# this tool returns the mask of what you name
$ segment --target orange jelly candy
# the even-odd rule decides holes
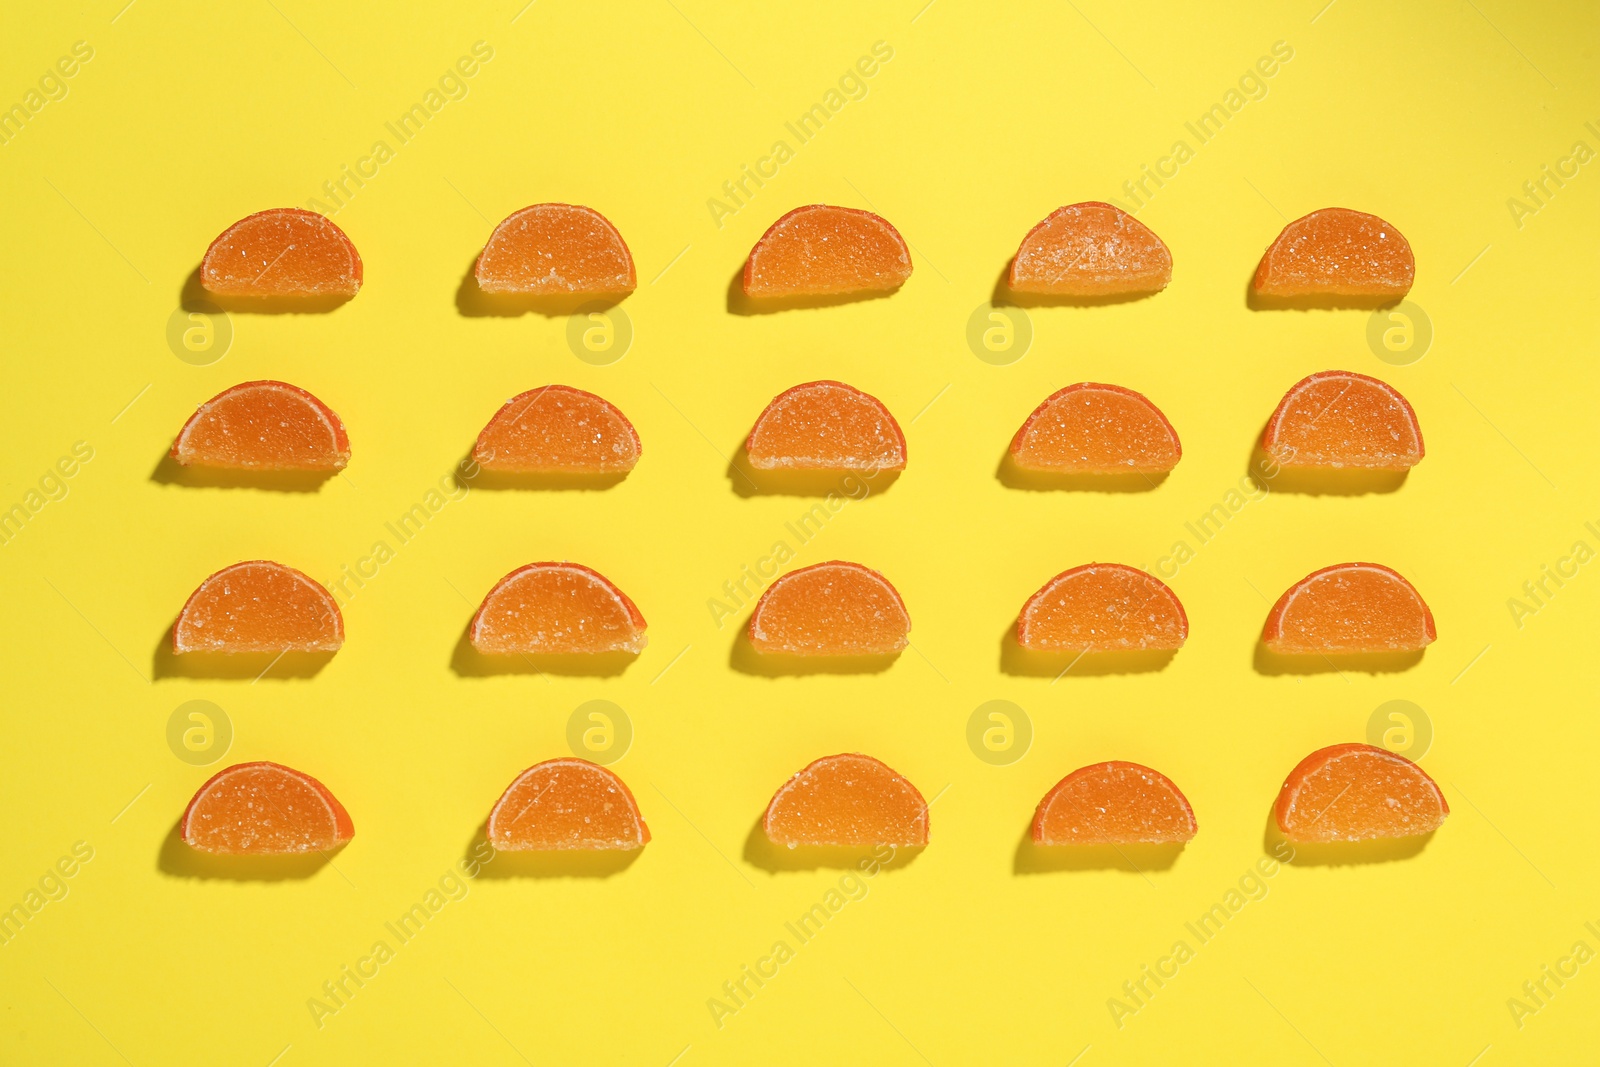
[[[792,571],[776,580],[761,597],[751,617],[748,632],[751,645],[759,653],[804,656],[860,656],[887,655],[906,648],[911,622],[898,592],[880,573],[855,563],[830,561]]]
[[[906,244],[892,224],[869,211],[818,204],[797,208],[776,221],[753,247],[745,266],[742,286],[746,295],[759,298],[832,295],[897,289],[911,276],[912,266]]]
[[[1378,564],[1357,562],[1331,566],[1312,573],[1287,590],[1270,610],[1261,639],[1271,652],[1286,655],[1345,654],[1418,651],[1437,639],[1434,617],[1415,587],[1392,569]]]
[[[841,754],[818,759],[789,779],[773,796],[763,818],[763,829],[771,841],[788,846],[852,847],[878,845],[914,847],[927,845],[929,838],[928,804],[912,784],[879,760],[860,754]]]
[[[1078,296],[1101,296],[1158,292],[1171,281],[1172,259],[1169,249],[1155,233],[1121,209],[1103,202],[1086,202],[1061,207],[1029,231],[1012,261],[1007,286],[1017,292]]]
[[[1253,281],[1254,291],[1265,296],[1288,297],[1315,295],[1404,297],[1413,284],[1415,266],[1411,245],[1397,229],[1377,216],[1342,208],[1326,208],[1289,223],[1263,255]]]
[[[336,601],[323,586],[298,570],[276,562],[256,560],[238,563],[210,575],[191,595],[179,615],[173,629],[174,652],[249,653],[299,651],[334,651],[341,647],[344,639],[343,620]]]
[[[568,562],[538,562],[521,567],[503,578],[487,595],[471,623],[468,639],[478,652],[494,655],[531,654],[542,655],[641,652],[647,643],[645,619],[633,602],[606,578],[590,568]]]
[[[1018,644],[1024,649],[1049,652],[1101,652],[1175,650],[1184,645],[1188,630],[1186,614],[1177,597],[1165,584],[1146,572],[1121,564],[1094,563],[1067,570],[1052,579],[1026,602],[1019,616],[1016,633]]]
[[[651,841],[650,832],[626,783],[609,770],[583,759],[557,758],[536,765],[518,775],[492,809],[486,826],[489,843],[499,851],[636,850]]]
[[[1172,781],[1152,769],[1131,762],[1111,761],[1083,767],[1065,777],[1045,795],[1038,805],[1032,827],[1033,842],[1043,846],[1186,842],[1194,837],[1198,828],[1190,803]]]
[[[1284,782],[1274,808],[1276,823],[1288,841],[1310,843],[1410,837],[1435,832],[1449,813],[1449,806],[1437,784],[1416,764],[1387,750],[1366,744],[1346,743],[1320,749],[1299,762]]]
[[[1282,468],[1350,468],[1381,471],[1404,471],[1418,463],[1425,453],[1420,427],[1412,407],[1398,391],[1380,380],[1352,372],[1326,371],[1307,376],[1288,391],[1269,420],[1262,437],[1262,450]]]
[[[597,395],[564,385],[549,385],[520,394],[504,404],[481,432],[473,449],[473,457],[483,469],[512,473],[623,473],[632,470],[641,455],[641,442],[633,426],[617,408]]]
[[[171,450],[171,456],[179,465],[262,470],[336,471],[348,465],[351,445],[340,417],[309,392],[283,382],[266,380],[243,383],[226,390],[200,406],[182,428]]]
[[[181,819],[180,834],[185,843],[200,852],[236,855],[284,855],[336,849],[353,838],[353,824],[347,811],[319,780],[296,770],[267,761],[233,765],[210,778],[194,795]]]
[[[1060,389],[1039,405],[1018,430],[1010,446],[1011,459],[1019,469],[1038,472],[1101,474],[1134,473],[1164,473],[1174,469],[1183,452],[1174,427],[1154,404],[1137,392],[1114,385],[1080,383]]]
[[[761,414],[747,440],[746,449],[751,466],[758,469],[899,471],[906,466],[906,441],[898,423],[879,400],[866,393],[839,382],[825,380],[794,386],[774,399]]]
[[[212,293],[231,296],[271,297],[355,296],[363,283],[363,264],[356,248],[339,227],[322,215],[298,208],[280,208],[259,212],[236,222],[215,239],[206,252],[200,271],[201,287]]]
[[[628,294],[636,288],[636,270],[631,254],[619,232],[604,216],[588,207],[555,203],[533,205],[511,214],[496,227],[476,262],[475,275],[479,288],[488,293],[547,295],[600,294]]]

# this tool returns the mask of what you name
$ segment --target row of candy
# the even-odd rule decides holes
[[[1375,471],[1402,474],[1426,454],[1420,427],[1410,403],[1391,385],[1358,373],[1326,370],[1299,381],[1286,393],[1267,423],[1259,444],[1271,468],[1325,471],[1340,477]],[[1149,479],[1171,472],[1183,454],[1178,434],[1164,414],[1142,394],[1113,384],[1079,383],[1056,391],[1035,409],[1013,436],[1006,461],[1019,471],[1042,475],[1139,476]],[[200,406],[176,437],[170,456],[179,465],[249,471],[337,471],[349,464],[350,441],[340,416],[309,392],[281,381],[255,381],[233,386]],[[641,458],[641,439],[619,408],[595,394],[563,385],[546,385],[508,399],[481,431],[472,451],[473,462],[485,470],[520,475],[626,475]],[[876,397],[840,382],[818,381],[795,386],[769,402],[747,437],[743,457],[751,471],[897,472],[907,467],[906,439],[897,420]]]
[[[757,301],[829,298],[895,291],[910,278],[913,267],[907,244],[895,227],[872,212],[829,205],[809,205],[792,210],[772,224],[747,256],[742,281],[743,295]],[[490,300],[586,296],[619,299],[636,289],[637,273],[632,255],[615,225],[590,207],[545,202],[516,211],[495,228],[475,263],[474,276],[480,295]],[[1137,219],[1109,203],[1083,202],[1059,208],[1028,232],[1011,261],[1006,280],[1013,293],[1074,300],[1145,295],[1165,289],[1172,277],[1172,255],[1165,242]],[[209,246],[199,271],[202,287],[219,297],[242,300],[345,300],[357,294],[364,280],[363,262],[353,243],[330,219],[306,209],[280,208],[254,213],[226,229]],[[1374,215],[1343,208],[1325,208],[1289,223],[1264,252],[1251,287],[1266,302],[1322,297],[1393,300],[1408,293],[1416,271],[1410,243],[1393,226]]]
[[[1090,563],[1059,573],[1027,600],[1014,623],[1014,640],[1021,651],[1060,660],[1063,674],[1084,657],[1166,656],[1181,648],[1188,638],[1188,617],[1174,592],[1152,574],[1124,564]],[[605,576],[572,562],[537,562],[516,569],[494,586],[481,603],[466,633],[472,648],[486,657],[636,655],[647,645],[645,618],[633,601]],[[831,561],[788,571],[766,586],[750,615],[744,638],[757,655],[825,660],[893,657],[908,646],[912,621],[898,592],[883,575],[856,562]],[[1351,562],[1316,570],[1286,590],[1269,613],[1260,640],[1269,654],[1294,658],[1418,654],[1438,637],[1432,612],[1414,586],[1397,572],[1379,564]],[[303,573],[281,563],[257,560],[233,564],[208,577],[189,597],[172,628],[173,653],[224,655],[337,651],[344,643],[343,617],[332,592]],[[348,599],[359,588],[364,576],[347,569],[332,585]],[[731,581],[725,591],[734,604],[714,603],[729,615],[746,601]],[[768,559],[773,574],[781,563]]]
[[[1417,765],[1380,747],[1346,742],[1321,749],[1304,758],[1285,779],[1274,809],[1278,828],[1289,842],[1321,843],[1422,836],[1437,830],[1450,810],[1437,784]],[[761,825],[771,843],[793,849],[921,848],[929,843],[929,803],[912,783],[876,758],[847,752],[818,759],[789,778],[770,799]],[[353,823],[345,808],[318,779],[273,762],[232,765],[204,783],[181,818],[181,838],[196,851],[233,856],[280,856],[336,850],[354,837]],[[491,809],[485,827],[488,844],[496,851],[638,850],[652,839],[630,788],[612,770],[570,756],[540,763],[518,775]],[[1042,847],[1149,845],[1179,846],[1195,837],[1198,827],[1190,801],[1168,777],[1150,768],[1123,760],[1084,766],[1061,779],[1038,803],[1032,823],[1032,843]]]

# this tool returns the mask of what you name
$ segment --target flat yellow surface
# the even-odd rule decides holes
[[[4,233],[3,507],[23,506],[0,551],[6,719],[0,791],[0,906],[18,905],[0,950],[0,1059],[14,1064],[673,1063],[1576,1063],[1592,1057],[1600,1002],[1594,632],[1600,620],[1600,507],[1593,461],[1600,19],[1583,3],[1254,3],[1212,15],[1186,5],[899,3],[774,10],[682,0],[366,5],[98,0],[17,8],[0,43],[0,99],[28,117],[0,148]],[[1443,786],[1453,814],[1424,848],[1336,865],[1266,863],[1268,809],[1286,772],[1313,748],[1365,738],[1373,710],[1391,699],[1419,705],[1434,737],[1422,764]],[[630,349],[608,366],[575,357],[565,317],[464,315],[457,291],[494,222],[526,203],[592,204],[617,224],[638,260]],[[568,716],[595,698],[624,708],[635,736],[616,768],[636,793],[655,840],[624,869],[462,865],[490,806],[518,770],[568,750]],[[880,673],[766,676],[734,649],[747,607],[720,621],[710,605],[782,540],[798,565],[843,557],[882,569],[910,606],[914,647]],[[1174,283],[1155,298],[1097,307],[1030,307],[1031,349],[1007,366],[976,358],[966,328],[1028,228],[1062,203],[1128,196],[1149,165],[1140,215],[1174,250]],[[321,315],[233,314],[227,353],[176,358],[165,331],[208,241],[239,216],[318,199],[364,255],[367,285],[353,302]],[[197,677],[157,651],[183,599],[208,572],[245,558],[277,558],[330,583],[358,566],[371,576],[345,602],[348,644],[313,676]],[[1288,219],[1331,204],[1377,212],[1410,238],[1433,345],[1420,361],[1381,362],[1367,342],[1367,310],[1252,311],[1244,294],[1259,254]],[[1245,477],[1253,439],[1289,384],[1330,367],[1389,379],[1415,404],[1429,454],[1398,491],[1349,496],[1266,491]],[[911,466],[893,485],[844,504],[803,544],[788,528],[823,498],[751,493],[728,464],[763,404],[791,384],[841,378],[880,397],[906,427]],[[1160,671],[1018,674],[1001,641],[1023,600],[1056,571],[1097,559],[1158,567],[1184,541],[1191,553],[1167,572],[1191,619],[1190,643]],[[613,577],[649,617],[649,648],[620,674],[482,674],[457,655],[466,620],[493,581],[524,562],[568,557]],[[301,384],[340,412],[354,445],[349,470],[311,492],[176,484],[156,469],[186,415],[225,386],[261,377]],[[1416,581],[1438,617],[1439,641],[1405,671],[1262,673],[1254,646],[1271,599],[1313,568],[1350,559],[1386,562]],[[933,797],[931,847],[866,879],[764,850],[756,823],[773,789],[812,758],[841,750],[876,754]],[[275,759],[319,776],[350,809],[358,834],[331,862],[273,881],[197,865],[170,833],[190,794],[222,765]],[[996,477],[1009,436],[1051,390],[1081,380],[1115,382],[1150,395],[1182,434],[1183,463],[1152,492],[1028,491]],[[554,380],[604,394],[638,426],[645,458],[623,483],[598,491],[464,489],[450,476],[485,421],[508,396]],[[730,283],[761,231],[791,207],[816,201],[873,208],[911,243],[916,273],[894,297],[759,316],[730,310]],[[1202,829],[1174,863],[1051,870],[1020,846],[1035,803],[1068,770],[1111,757],[1154,765],[1183,787]],[[968,716],[990,699],[1022,706],[1035,736],[1023,759],[994,767],[968,749]],[[191,699],[216,703],[232,725],[231,749],[208,768],[180,761],[167,741],[168,718]],[[386,526],[421,503],[429,520],[404,543]],[[88,60],[27,99],[81,40]],[[820,103],[827,121],[805,141],[787,126]],[[787,927],[817,904],[828,921],[805,941]],[[1227,118],[1204,142],[1187,127],[1216,104]],[[406,141],[389,128],[416,103],[428,118]],[[417,904],[428,919],[404,941],[389,926]]]

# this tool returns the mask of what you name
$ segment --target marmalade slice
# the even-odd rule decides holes
[[[320,214],[299,208],[278,208],[255,213],[233,224],[211,243],[201,264],[201,287],[214,294],[248,297],[286,297],[355,296],[363,282],[363,263],[352,242],[335,223]]]
[[[487,824],[487,839],[497,851],[605,850],[637,850],[652,839],[631,792],[622,780],[608,769],[578,758],[559,758],[540,763],[521,773],[509,786],[491,811]]]
[[[1348,743],[1330,746],[1309,754],[1292,770],[1282,787],[1274,808],[1276,822],[1286,838],[1293,842],[1327,842],[1410,837],[1435,832],[1449,813],[1449,806],[1437,784],[1416,764],[1387,750],[1366,744]]]
[[[1176,595],[1153,575],[1122,564],[1092,563],[1065,571],[1049,581],[1024,606],[1017,622],[1017,643],[1024,649],[1048,652],[1103,652],[1176,650],[1185,643],[1188,628],[1186,614]]]
[[[1420,427],[1412,407],[1398,391],[1380,380],[1352,372],[1326,371],[1307,376],[1288,391],[1267,424],[1262,439],[1263,451],[1281,467],[1391,471],[1407,470],[1422,460],[1425,453]]]
[[[505,577],[487,595],[470,625],[469,636],[472,645],[481,653],[496,655],[531,654],[544,655],[640,652],[647,644],[645,619],[633,602],[605,577],[586,567],[568,562],[541,562],[525,565]]]
[[[751,466],[758,469],[898,471],[906,466],[906,441],[898,423],[881,402],[868,394],[840,382],[823,380],[795,386],[776,397],[760,415],[745,444]]]
[[[1153,403],[1137,392],[1114,385],[1080,383],[1058,390],[1037,407],[1015,434],[1010,451],[1013,462],[1022,470],[1058,473],[1110,474],[1127,473],[1166,473],[1175,467],[1182,455],[1181,443],[1173,426]]]
[[[343,423],[335,413],[308,391],[277,381],[253,381],[231,387],[200,406],[182,428],[169,454],[180,465],[259,470],[336,471],[348,465],[351,447]]]
[[[206,652],[228,654],[295,651],[310,652],[338,650],[344,641],[343,622],[337,603],[324,587],[298,570],[276,562],[259,560],[238,563],[210,575],[190,596],[173,626],[173,640],[175,653]]]
[[[1252,283],[1256,292],[1277,298],[1316,295],[1402,297],[1411,289],[1415,270],[1413,253],[1408,241],[1396,228],[1377,216],[1342,208],[1326,208],[1289,223],[1263,255]]]
[[[902,285],[913,272],[906,244],[891,223],[868,211],[818,204],[797,208],[777,220],[754,246],[744,267],[743,286],[746,296],[763,298],[838,295],[869,291],[893,291]]]
[[[1102,202],[1085,202],[1061,207],[1028,232],[1011,263],[1007,286],[1017,292],[1091,297],[1155,292],[1164,289],[1171,281],[1172,261],[1170,250],[1154,232],[1118,207]]]
[[[618,230],[600,213],[588,207],[556,203],[533,205],[511,214],[496,227],[476,262],[475,275],[479,288],[488,293],[544,295],[627,294],[636,288],[635,262]]]
[[[878,845],[913,847],[927,845],[929,837],[928,805],[914,785],[877,759],[859,754],[841,754],[818,759],[789,779],[774,795],[763,818],[763,830],[772,841],[789,847],[851,847]]]
[[[255,762],[231,766],[212,777],[197,791],[185,811],[180,826],[180,836],[191,848],[208,853],[239,855],[287,855],[335,849],[353,837],[353,825],[347,811],[320,781],[302,772],[270,762]]]
[[[855,563],[832,560],[790,572],[773,583],[762,596],[751,616],[748,632],[750,643],[758,653],[802,656],[867,656],[892,654],[906,648],[911,622],[898,592],[880,573]]]
[[[1195,836],[1198,827],[1190,803],[1174,783],[1157,771],[1131,762],[1109,761],[1080,768],[1065,777],[1043,797],[1038,806],[1032,828],[1034,843],[1047,846],[1186,842]]]
[[[506,402],[480,433],[473,451],[474,458],[483,469],[512,473],[625,473],[635,466],[641,454],[641,443],[633,426],[617,408],[597,395],[564,385],[550,385],[525,392]]]
[[[1357,562],[1334,565],[1314,572],[1288,589],[1271,609],[1261,639],[1271,652],[1286,655],[1344,654],[1419,651],[1435,640],[1437,635],[1432,613],[1415,587],[1391,568],[1378,564]]]

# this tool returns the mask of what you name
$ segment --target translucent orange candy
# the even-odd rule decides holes
[[[1280,466],[1298,468],[1349,468],[1384,471],[1404,471],[1417,464],[1425,453],[1420,427],[1412,407],[1398,391],[1380,380],[1352,372],[1326,371],[1308,376],[1288,391],[1269,420],[1262,437],[1263,451]]]
[[[531,654],[594,654],[614,652],[641,652],[647,643],[645,619],[633,602],[605,577],[587,567],[567,562],[538,562],[521,567],[503,578],[487,595],[471,623],[468,639],[478,652],[494,655]]]
[[[1126,212],[1104,202],[1087,202],[1061,207],[1029,231],[1012,261],[1007,282],[1012,291],[1054,295],[1099,296],[1155,292],[1164,289],[1171,281],[1172,261],[1170,250],[1156,234]]]
[[[1048,652],[1103,652],[1176,650],[1186,642],[1188,627],[1185,611],[1175,594],[1162,582],[1142,570],[1119,564],[1094,563],[1067,570],[1052,579],[1026,602],[1019,616],[1016,633],[1018,644],[1025,649]]]
[[[496,851],[637,850],[652,839],[631,792],[619,777],[606,768],[578,758],[557,758],[536,765],[518,775],[492,809],[487,824],[487,838]]]
[[[473,451],[474,460],[484,469],[512,473],[559,472],[568,473],[615,473],[631,471],[639,459],[642,445],[633,426],[617,408],[597,395],[564,385],[549,385],[520,394],[504,404],[480,433]]]
[[[299,771],[267,761],[233,765],[213,776],[193,796],[180,823],[180,837],[190,847],[207,853],[242,855],[284,855],[333,850],[352,839],[354,831],[348,812],[319,780]]]
[[[173,641],[175,653],[206,652],[227,654],[298,651],[334,651],[341,647],[344,639],[343,620],[337,604],[325,588],[298,570],[273,561],[241,561],[210,576],[190,596],[173,626]]]
[[[363,283],[363,265],[356,248],[339,227],[320,214],[299,208],[278,208],[255,213],[229,227],[211,243],[201,264],[200,277],[202,287],[213,294],[250,297],[285,297],[354,296]]]
[[[898,592],[880,573],[853,562],[831,561],[792,571],[776,580],[761,597],[751,617],[748,632],[751,646],[760,653],[802,656],[867,656],[892,654],[906,648],[911,622]]]
[[[747,440],[746,449],[751,466],[758,469],[899,471],[906,466],[906,441],[898,423],[879,400],[866,393],[839,382],[825,380],[794,386],[774,399],[761,414]]]
[[[833,295],[897,289],[912,275],[912,264],[904,240],[890,223],[869,211],[818,204],[797,208],[777,220],[754,246],[744,267],[743,288],[747,296],[760,298]]]
[[[587,207],[556,203],[532,205],[510,215],[496,227],[476,262],[475,275],[479,288],[488,293],[547,295],[598,294],[628,294],[636,288],[636,272],[631,253],[617,229],[602,214]]]
[[[1285,655],[1344,654],[1418,651],[1437,639],[1434,617],[1415,587],[1391,568],[1371,563],[1345,563],[1318,570],[1295,584],[1282,595],[1267,617],[1262,639],[1269,651]]]
[[[201,405],[180,431],[171,450],[171,457],[180,465],[263,470],[333,471],[346,467],[350,457],[350,443],[340,417],[309,392],[283,382],[266,380],[243,383],[230,388]]]
[[[1286,297],[1317,295],[1403,297],[1413,285],[1415,266],[1410,243],[1395,227],[1376,216],[1343,208],[1328,208],[1313,212],[1288,224],[1264,254],[1252,283],[1256,292],[1265,296]]]
[[[1437,784],[1420,767],[1403,757],[1371,745],[1348,743],[1323,748],[1307,756],[1292,770],[1281,789],[1274,810],[1277,826],[1291,842],[1327,842],[1409,837],[1435,832],[1449,813],[1449,806]]]
[[[1062,388],[1039,405],[1018,430],[1009,448],[1012,461],[1022,470],[1058,473],[1114,474],[1121,473],[1166,473],[1174,468],[1183,454],[1178,435],[1163,413],[1143,395],[1119,386],[1085,382]]]
[[[840,754],[816,760],[788,780],[772,797],[763,819],[763,829],[771,841],[788,847],[925,846],[929,839],[928,804],[912,784],[879,760],[860,754]]]
[[[1131,762],[1111,761],[1083,767],[1065,777],[1045,795],[1038,805],[1032,827],[1033,842],[1043,846],[1186,842],[1194,837],[1198,828],[1190,803],[1172,781],[1152,769]]]

